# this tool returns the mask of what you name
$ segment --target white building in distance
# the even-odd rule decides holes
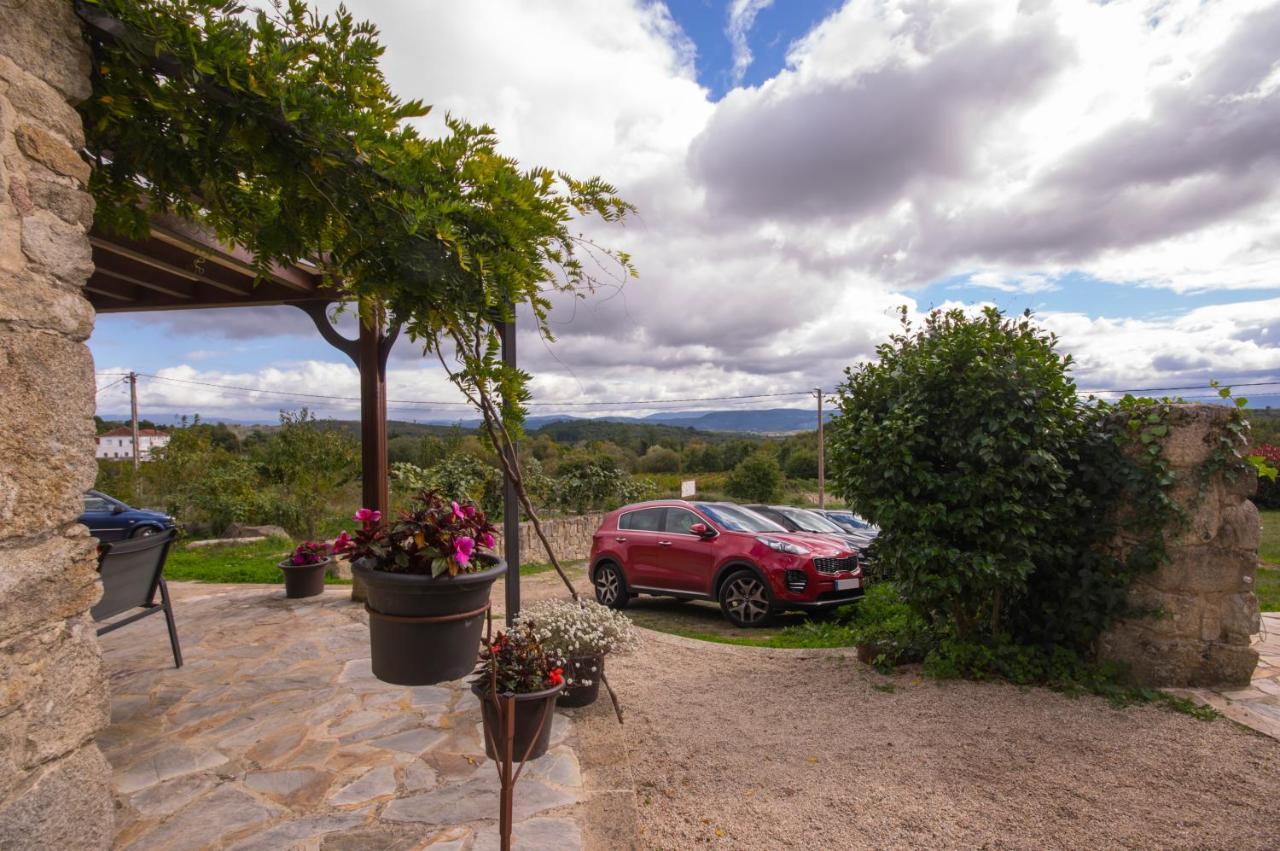
[[[132,459],[133,455],[132,430],[127,427],[119,427],[97,436],[96,457],[100,459]],[[167,445],[170,438],[167,433],[153,429],[139,429],[139,460],[146,461],[151,459],[152,450]]]

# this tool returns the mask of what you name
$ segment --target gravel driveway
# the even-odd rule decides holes
[[[847,848],[1276,848],[1279,835],[1274,810],[1280,802],[1280,744],[1223,720],[1204,722],[1162,708],[1113,708],[1101,698],[1070,698],[1044,690],[991,684],[937,683],[908,673],[883,678],[842,651],[783,651],[715,645],[646,631],[644,648],[632,656],[611,661],[610,675],[627,711],[628,756],[637,782],[643,847],[670,849],[697,847],[842,849]]]

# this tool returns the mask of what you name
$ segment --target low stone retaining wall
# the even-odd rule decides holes
[[[593,535],[604,518],[603,512],[567,517],[541,520],[542,527],[559,560],[567,562],[589,558]],[[531,521],[520,522],[520,550],[522,563],[544,563],[548,561],[544,547],[535,532]],[[499,554],[505,557],[502,525],[497,523],[499,530],[497,534]]]
[[[1259,656],[1250,646],[1251,635],[1260,630],[1259,611],[1254,589],[1260,534],[1259,512],[1248,498],[1256,490],[1256,475],[1241,463],[1238,470],[1209,470],[1208,466],[1232,413],[1224,406],[1199,405],[1180,408],[1162,449],[1177,482],[1171,495],[1186,513],[1186,522],[1165,531],[1168,560],[1159,569],[1135,578],[1128,597],[1135,608],[1157,614],[1119,621],[1099,639],[1099,656],[1126,664],[1135,683],[1158,686],[1248,685]]]

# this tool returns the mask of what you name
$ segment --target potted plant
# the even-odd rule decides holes
[[[481,702],[486,753],[490,758],[501,761],[507,753],[508,727],[502,723],[504,703],[514,712],[513,734],[510,738],[510,755],[513,760],[521,762],[540,757],[548,750],[556,699],[564,684],[563,671],[547,653],[529,630],[517,627],[508,632],[500,632],[481,652],[481,663],[470,686]]]
[[[447,501],[435,492],[422,491],[394,523],[383,524],[380,512],[363,508],[354,515],[360,526],[350,548],[353,575],[363,580],[367,594],[373,674],[382,681],[400,685],[425,685],[461,678],[474,669],[492,583],[506,572],[506,563],[494,554],[479,551],[495,547],[494,528],[473,504]]]
[[[326,571],[331,561],[333,553],[343,551],[324,542],[304,541],[296,547],[289,557],[278,563],[278,567],[283,571],[285,580],[285,593],[287,598],[304,598],[319,595],[324,591]],[[339,548],[345,544],[345,533],[335,543]]]
[[[605,656],[612,652],[622,652],[633,648],[637,642],[637,636],[630,620],[619,612],[591,600],[548,600],[535,603],[522,609],[516,619],[516,625],[528,631],[536,638],[552,661],[564,669],[565,687],[558,697],[557,704],[564,707],[578,707],[590,705],[598,698],[601,681],[603,677]]]

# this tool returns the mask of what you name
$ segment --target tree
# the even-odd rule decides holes
[[[256,456],[265,481],[274,486],[277,512],[286,525],[303,533],[309,538],[314,536],[331,500],[341,485],[354,479],[359,467],[359,446],[346,430],[318,425],[312,412],[304,408],[297,412],[281,411],[280,426],[258,449]]]
[[[1078,517],[1084,498],[1072,480],[1083,428],[1075,386],[1067,374],[1072,359],[1056,354],[1056,336],[1040,331],[1027,315],[1011,320],[992,307],[973,317],[959,310],[931,313],[918,331],[912,328],[903,309],[902,330],[877,349],[878,360],[846,370],[846,381],[837,388],[838,414],[829,425],[830,459],[836,490],[882,527],[875,547],[908,601],[929,618],[947,617],[961,638],[1000,633],[1003,609],[1025,591],[1028,578],[1038,566],[1068,564],[1079,541],[1068,540],[1063,529]]]
[[[760,449],[748,456],[733,469],[726,483],[726,490],[731,497],[748,502],[774,502],[781,498],[783,476],[782,471],[775,456],[766,450]]]
[[[680,471],[680,455],[673,450],[661,445],[652,445],[636,463],[636,471],[647,473],[672,473]]]
[[[784,468],[787,477],[793,479],[816,479],[818,475],[818,462],[816,450],[805,447],[792,449],[787,455]]]

